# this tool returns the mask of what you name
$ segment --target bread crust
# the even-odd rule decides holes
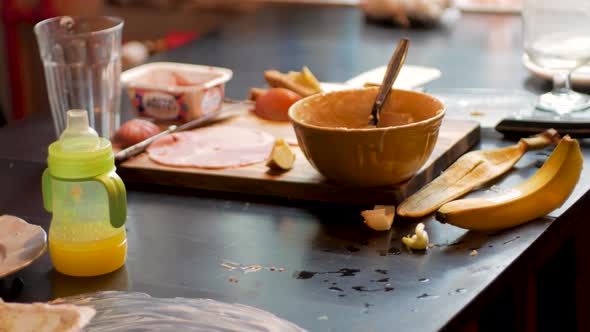
[[[285,88],[295,92],[303,97],[306,97],[318,93],[316,89],[306,86],[296,82],[287,75],[280,72],[276,70],[266,70],[264,74],[265,79],[269,86],[275,88]]]
[[[0,331],[13,332],[21,331],[56,332],[80,332],[89,323],[96,313],[92,307],[79,306],[66,304],[54,305],[43,303],[21,304],[23,303],[5,303],[0,300]]]

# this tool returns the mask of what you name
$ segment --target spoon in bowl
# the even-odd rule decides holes
[[[379,121],[381,109],[385,101],[391,92],[393,84],[399,73],[403,64],[409,47],[409,40],[404,38],[405,39],[401,39],[389,63],[383,80],[372,107],[371,115],[372,115],[369,121],[369,125],[377,126]]]

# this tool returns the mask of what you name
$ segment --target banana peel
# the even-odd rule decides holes
[[[516,226],[546,215],[563,204],[571,194],[580,178],[583,165],[583,156],[578,142],[566,135],[560,142],[544,164],[532,177],[515,187],[493,195],[482,197],[456,200],[445,204],[436,212],[436,220],[470,230],[497,230]]]
[[[398,207],[397,214],[406,217],[422,217],[434,212],[444,204],[462,196],[474,189],[508,172],[520,159],[528,151],[541,149],[559,140],[559,135],[553,128],[532,137],[521,139],[517,144],[499,149],[472,151],[462,156],[437,178],[401,203]]]

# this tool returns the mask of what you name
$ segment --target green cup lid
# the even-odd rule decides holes
[[[85,179],[109,172],[114,168],[114,157],[110,141],[104,138],[100,138],[96,132],[89,126],[88,119],[88,113],[84,110],[71,110],[67,112],[67,125],[59,140],[51,144],[48,151],[48,168],[52,176],[65,179]]]

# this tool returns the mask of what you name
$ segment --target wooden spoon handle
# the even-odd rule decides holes
[[[398,75],[404,62],[409,46],[409,40],[404,38],[405,39],[401,39],[388,65],[386,72],[372,108],[372,117],[369,123],[376,126],[378,125],[380,111],[385,101],[391,92],[392,86]]]

